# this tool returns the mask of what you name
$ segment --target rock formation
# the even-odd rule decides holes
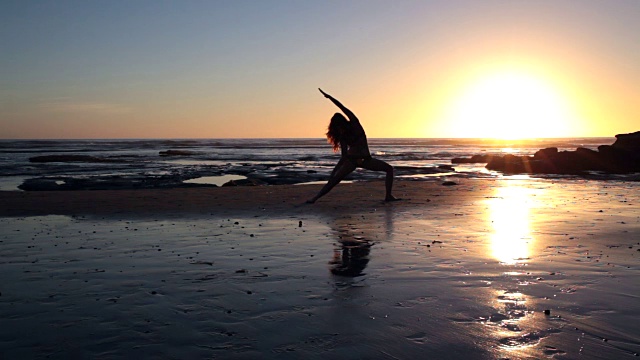
[[[124,161],[116,159],[97,157],[85,155],[75,155],[71,154],[69,155],[66,154],[62,155],[51,155],[37,156],[29,158],[29,161],[35,163],[63,162],[72,162],[95,163],[103,163],[124,162]]]
[[[616,135],[615,144],[598,146],[598,151],[585,148],[578,148],[574,151],[560,151],[556,148],[547,148],[539,150],[532,156],[518,156],[510,154],[502,156],[496,155],[477,155],[468,159],[452,159],[453,163],[487,162],[486,169],[512,174],[524,173],[537,174],[581,174],[588,171],[598,171],[618,174],[640,172],[640,131],[634,133]]]

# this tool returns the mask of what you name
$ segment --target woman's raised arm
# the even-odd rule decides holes
[[[347,108],[340,102],[336,99],[322,90],[322,89],[318,88],[318,89],[325,97],[329,99],[346,115],[350,121],[353,121],[359,123],[359,119],[356,117],[354,113]]]

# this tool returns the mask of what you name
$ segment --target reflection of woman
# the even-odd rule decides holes
[[[319,89],[322,94],[333,102],[347,117],[340,113],[336,113],[331,119],[326,136],[328,140],[333,146],[334,151],[341,150],[341,158],[333,170],[327,183],[320,191],[317,195],[306,201],[309,203],[313,203],[328,192],[349,174],[359,167],[370,170],[386,172],[385,186],[386,192],[385,201],[389,201],[398,200],[391,194],[394,174],[393,167],[384,161],[372,158],[368,146],[367,138],[364,130],[355,114],[345,107],[337,100],[330,95]]]
[[[340,276],[351,277],[356,277],[364,275],[363,271],[366,267],[369,261],[369,256],[371,244],[368,242],[353,242],[341,241],[340,247],[342,248],[334,250],[333,260],[329,264],[331,265],[330,270],[332,274]]]

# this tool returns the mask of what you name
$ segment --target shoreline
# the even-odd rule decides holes
[[[0,163],[0,190],[14,190],[18,187],[25,191],[139,189],[206,187],[220,186],[235,178],[236,185],[282,185],[320,181],[326,181],[339,157],[331,151],[323,139],[212,139],[167,141],[160,140],[112,141],[86,141],[76,140],[52,142],[8,141],[0,151],[5,155]],[[501,172],[486,170],[486,161],[452,164],[453,160],[480,155],[498,158],[508,154],[519,155],[515,158],[533,154],[542,149],[559,149],[562,154],[577,148],[583,150],[579,154],[591,154],[614,138],[563,138],[530,140],[523,142],[498,142],[479,139],[371,139],[373,155],[395,167],[396,176],[417,180],[433,177],[445,179],[449,177],[470,178],[501,177]],[[579,173],[579,178],[639,180],[640,174],[621,175],[597,173]],[[355,171],[349,178],[356,181],[381,179],[379,172]],[[546,174],[541,177],[563,177]],[[566,172],[560,167],[559,172]]]
[[[0,191],[0,216],[68,215],[85,214],[91,215],[144,214],[169,214],[173,212],[189,215],[202,214],[221,214],[231,212],[244,213],[256,211],[263,212],[275,211],[289,213],[296,213],[301,211],[320,212],[330,209],[347,212],[359,209],[386,207],[407,208],[428,205],[448,205],[447,201],[478,201],[488,196],[495,186],[504,183],[534,183],[567,186],[588,184],[595,186],[617,185],[634,189],[640,188],[640,182],[612,179],[534,178],[513,176],[502,178],[465,178],[451,177],[455,186],[443,186],[443,179],[437,178],[430,180],[408,180],[396,179],[393,193],[403,201],[387,203],[383,201],[384,180],[346,181],[340,184],[315,204],[305,204],[306,200],[316,194],[324,183],[283,185],[166,188],[147,189],[27,191]]]
[[[264,213],[274,212],[291,214],[303,211],[316,212],[330,211],[339,208],[343,211],[351,211],[357,208],[375,208],[384,206],[410,207],[423,205],[429,201],[429,195],[440,196],[439,192],[450,194],[454,188],[442,186],[441,182],[413,181],[395,181],[394,191],[403,201],[387,203],[383,201],[384,193],[384,181],[375,180],[340,184],[315,204],[305,204],[306,200],[316,194],[323,184],[294,185],[177,188],[161,189],[107,190],[43,191],[0,191],[0,202],[9,205],[0,207],[0,216],[75,215],[156,215],[176,213],[188,215],[202,214],[247,213],[255,212]],[[459,189],[467,189],[475,183],[470,180],[458,185]]]

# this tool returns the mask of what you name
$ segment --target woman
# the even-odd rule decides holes
[[[394,173],[393,167],[385,162],[371,157],[365,132],[358,119],[350,110],[345,107],[337,100],[330,95],[319,89],[322,94],[333,102],[347,117],[340,113],[336,113],[331,119],[326,135],[328,140],[333,146],[334,151],[341,150],[341,158],[333,170],[327,183],[320,191],[317,195],[306,201],[309,203],[313,203],[326,194],[344,178],[358,167],[375,171],[386,171],[385,185],[386,191],[385,201],[390,201],[397,200],[392,194],[392,189]]]

